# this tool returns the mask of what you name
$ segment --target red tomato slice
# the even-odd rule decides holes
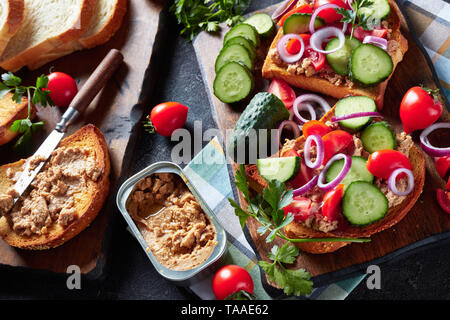
[[[278,24],[279,26],[283,26],[285,20],[289,17],[295,13],[311,13],[313,12],[311,7],[308,5],[306,4],[299,7],[293,9],[288,12],[279,20]]]
[[[326,59],[325,54],[316,51],[309,45],[308,44],[305,48],[304,58],[310,58],[312,62],[312,64],[315,70],[318,71],[324,67],[325,65]]]
[[[344,185],[340,183],[337,187],[332,190],[328,191],[325,195],[323,199],[323,203],[321,209],[322,215],[329,221],[334,221],[338,219],[338,215],[341,201],[344,193]]]
[[[367,168],[370,173],[379,178],[388,179],[392,172],[397,169],[400,168],[412,169],[412,166],[407,156],[399,151],[393,150],[380,150],[371,154],[368,159],[367,164]]]
[[[158,105],[153,108],[150,115],[150,119],[154,126],[156,131],[160,134],[167,137],[171,136],[174,131],[179,128],[183,127],[186,121],[188,112],[188,107],[176,102],[166,102]]]
[[[293,216],[295,221],[306,221],[310,214],[312,201],[310,199],[301,197],[302,196],[298,196],[293,198],[293,200],[290,205],[287,206],[283,208],[286,216],[288,213],[292,213]]]
[[[342,15],[336,12],[337,11],[333,8],[329,8],[331,9],[323,9],[323,10],[319,12],[318,16],[324,19],[327,24],[331,23],[332,22],[339,21],[342,19]],[[325,4],[333,4],[337,5],[342,8],[347,8],[347,5],[341,0],[316,0],[314,3],[314,9],[316,9],[321,6]]]
[[[289,186],[294,189],[300,188],[308,182],[313,178],[313,173],[311,169],[305,165],[304,161],[302,159],[300,170],[296,177],[288,181]],[[300,155],[293,149],[289,150],[283,154],[283,157],[287,157],[294,156],[300,157]]]
[[[310,120],[303,125],[302,130],[304,136],[307,137],[314,134],[322,137],[326,134],[332,131],[332,129],[326,125],[326,124],[318,120]]]
[[[442,157],[438,157],[434,158],[435,164],[436,169],[440,177],[445,178],[446,175],[450,168],[450,156],[446,156]]]
[[[366,36],[374,36],[382,38],[386,38],[388,31],[388,29],[384,28],[375,29],[368,31],[369,30],[364,30],[362,27],[358,26],[354,31],[353,36],[358,39],[358,40],[363,41]],[[346,29],[350,32],[351,28]]]
[[[273,94],[280,98],[288,109],[292,107],[294,102],[296,98],[296,95],[293,89],[284,80],[280,79],[273,79],[268,90],[268,92]]]
[[[296,38],[292,38],[290,39],[289,39],[286,45],[286,50],[289,54],[294,55],[300,52],[301,48],[301,44],[299,40]]]
[[[347,149],[353,142],[353,136],[347,132],[342,130],[333,130],[322,137],[323,142],[324,146],[324,164],[328,162],[335,154],[340,153]]]
[[[443,210],[447,213],[450,214],[450,192],[442,189],[436,189],[436,195],[438,203]]]

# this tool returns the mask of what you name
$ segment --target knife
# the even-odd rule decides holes
[[[25,168],[19,179],[14,186],[15,193],[14,204],[17,202],[40,171],[65,134],[68,127],[78,116],[84,112],[100,90],[104,87],[115,71],[123,61],[123,56],[120,51],[116,49],[112,49],[103,60],[88,79],[81,89],[74,98],[66,111],[63,115],[59,123],[56,124],[55,128],[41,145],[34,155],[26,161]],[[38,160],[38,165],[31,164]]]

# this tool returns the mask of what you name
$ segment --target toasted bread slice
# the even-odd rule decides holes
[[[0,66],[4,69],[10,71],[16,71],[30,63],[39,57],[66,43],[79,38],[87,29],[93,16],[96,0],[65,0],[61,1],[45,0],[26,0],[25,5],[23,21],[19,29],[13,37],[9,41],[0,59]]]
[[[40,56],[35,60],[27,64],[29,69],[34,70],[49,62],[79,50],[92,48],[106,43],[116,32],[120,27],[127,9],[127,0],[97,0],[94,16],[87,30],[80,38],[68,43],[66,43]]]
[[[296,75],[287,71],[287,67],[281,67],[274,62],[273,57],[268,53],[262,69],[262,74],[264,78],[272,79],[273,78],[280,78],[284,80],[292,86],[315,92],[322,93],[339,99],[349,95],[361,95],[368,96],[374,99],[379,110],[383,108],[384,94],[389,81],[395,71],[396,66],[400,63],[408,49],[408,43],[401,33],[400,29],[401,13],[398,7],[394,1],[389,0],[391,8],[390,16],[387,21],[392,32],[390,40],[395,41],[399,45],[392,51],[391,56],[394,67],[392,72],[388,79],[372,87],[365,87],[359,86],[355,83],[353,87],[349,87],[344,83],[337,85],[322,77],[315,75],[309,77],[303,74]],[[283,35],[282,29],[280,29],[271,45],[270,50],[275,50],[279,40]]]
[[[11,131],[10,128],[14,121],[21,119],[26,119],[28,115],[28,98],[23,97],[20,105],[12,100],[13,93],[8,93],[1,98],[0,99],[0,145],[4,145],[14,139],[19,133]],[[31,119],[34,119],[36,115],[36,110],[34,106],[35,105],[31,105]]]
[[[0,3],[0,57],[9,41],[15,34],[18,30],[23,20],[24,8],[24,0],[1,0]]]
[[[48,227],[48,232],[45,234],[37,234],[29,236],[20,235],[12,229],[10,218],[8,213],[0,219],[0,234],[7,243],[12,246],[24,249],[37,250],[42,250],[56,247],[66,242],[74,237],[82,231],[92,222],[99,212],[109,192],[110,159],[105,139],[101,131],[93,125],[86,125],[72,135],[62,140],[58,148],[81,147],[88,150],[90,156],[94,157],[97,167],[101,173],[96,181],[89,180],[79,194],[73,196],[76,212],[76,218],[64,228],[61,224],[55,223]],[[11,164],[4,165],[0,167],[0,194],[5,193],[13,184],[12,180],[7,177],[11,175],[11,169],[13,173],[22,171],[25,159]]]
[[[379,221],[364,227],[356,227],[349,224],[335,230],[327,233],[311,229],[300,223],[295,221],[285,227],[284,231],[289,238],[334,238],[338,237],[353,238],[369,237],[374,234],[380,232],[389,228],[396,224],[403,219],[416,202],[422,192],[425,179],[425,160],[422,153],[418,147],[414,146],[410,149],[408,157],[413,168],[414,180],[414,188],[412,192],[404,198],[402,202],[394,207],[391,207],[384,218]],[[348,242],[313,242],[309,243],[296,243],[295,245],[305,252],[318,254],[332,252],[350,243]],[[261,193],[264,188],[267,187],[267,183],[259,174],[256,165],[251,165],[246,167],[246,175],[250,187],[257,192]],[[306,138],[302,136],[294,140],[288,141],[283,147],[280,152],[281,156],[290,149],[294,148],[296,150],[303,149]],[[334,115],[334,107],[320,120],[324,123],[331,120]]]

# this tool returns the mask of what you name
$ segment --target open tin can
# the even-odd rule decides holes
[[[181,167],[171,162],[157,162],[144,169],[127,180],[123,183],[118,192],[116,200],[117,205],[128,225],[130,230],[138,241],[153,265],[160,275],[177,285],[184,286],[188,286],[196,282],[213,274],[217,266],[221,263],[226,251],[226,245],[227,239],[225,231],[218,221],[213,213],[190,180],[186,177]],[[135,188],[136,184],[147,177],[156,173],[172,173],[178,175],[185,183],[187,187],[199,203],[203,210],[215,227],[217,244],[208,259],[195,268],[184,271],[171,270],[160,263],[153,253],[127,209],[127,201]]]

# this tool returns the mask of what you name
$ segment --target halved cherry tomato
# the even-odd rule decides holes
[[[331,9],[323,9],[323,10],[319,12],[318,16],[324,19],[327,24],[332,22],[341,20],[342,19],[342,15],[336,12],[337,11],[333,8],[329,8]],[[337,5],[342,8],[347,8],[347,6],[344,1],[340,0],[316,0],[314,3],[314,9],[316,9],[321,6],[325,4],[333,4]]]
[[[158,105],[153,108],[150,115],[150,119],[156,131],[163,136],[170,137],[175,130],[183,127],[187,119],[188,107],[176,102],[166,102]]]
[[[417,86],[409,89],[404,96],[400,105],[400,117],[402,121],[405,133],[409,133],[418,129],[422,129],[426,128],[438,120],[442,113],[442,105],[435,97],[421,87]]]
[[[294,102],[296,98],[296,95],[294,91],[289,85],[288,83],[281,79],[275,79],[277,78],[273,79],[269,87],[268,92],[273,94],[280,98],[288,109],[292,107]]]
[[[311,59],[311,62],[315,70],[318,71],[322,69],[325,65],[326,63],[326,59],[325,54],[316,51],[309,45],[308,44],[305,48],[304,58],[307,58]]]
[[[380,150],[375,152],[370,155],[366,164],[368,171],[378,178],[388,179],[392,172],[396,169],[401,168],[412,169],[411,163],[406,155],[398,151],[394,150]]]
[[[332,131],[332,129],[326,125],[326,124],[318,120],[310,120],[303,125],[302,130],[304,136],[307,137],[314,134],[322,137],[326,134]]]
[[[450,168],[450,156],[446,156],[442,157],[438,157],[434,158],[435,166],[438,173],[440,177],[445,178],[446,175]]]
[[[299,40],[296,38],[292,38],[290,39],[289,39],[286,45],[286,50],[289,54],[294,55],[300,52],[301,48],[301,44]]]
[[[77,84],[73,78],[67,74],[60,72],[53,72],[48,75],[49,82],[47,88],[50,91],[49,96],[57,106],[62,107],[68,107],[75,96],[78,92]]]
[[[308,5],[306,4],[299,7],[293,9],[288,12],[279,20],[278,25],[282,27],[286,19],[295,13],[311,13],[313,12],[311,7]]]
[[[347,132],[342,130],[333,130],[322,137],[323,142],[324,146],[324,164],[328,162],[328,160],[336,154],[342,152],[348,148],[353,142],[353,136]]]
[[[366,36],[374,36],[382,38],[386,38],[386,37],[388,33],[388,29],[384,28],[385,27],[380,28],[376,28],[372,30],[365,30],[361,27],[359,26],[357,27],[356,27],[353,33],[353,36],[357,39],[361,41],[363,41]],[[350,33],[351,32],[351,28],[347,28],[348,33]]]
[[[283,208],[286,216],[288,213],[292,213],[293,216],[295,221],[306,221],[310,214],[312,201],[310,199],[299,196],[293,198],[292,203],[287,206]]]
[[[300,170],[296,177],[288,181],[289,186],[294,189],[300,188],[308,182],[313,178],[313,173],[311,169],[305,165],[305,163],[302,159]],[[288,157],[293,156],[300,157],[300,155],[293,149],[289,150],[283,154],[283,157]]]
[[[250,294],[253,294],[254,284],[251,276],[248,271],[241,267],[237,265],[226,265],[217,271],[214,276],[212,282],[212,288],[215,295],[218,300],[223,300],[226,298],[243,290],[244,291]]]
[[[305,46],[309,45],[311,36],[311,34],[305,33],[301,34],[298,35],[302,38],[302,39],[304,43]]]
[[[450,192],[442,189],[436,189],[436,195],[438,203],[443,210],[447,213],[450,214]]]
[[[329,221],[334,221],[338,219],[339,208],[344,192],[344,185],[340,183],[337,187],[327,192],[324,196],[322,204],[321,211],[322,215]]]

